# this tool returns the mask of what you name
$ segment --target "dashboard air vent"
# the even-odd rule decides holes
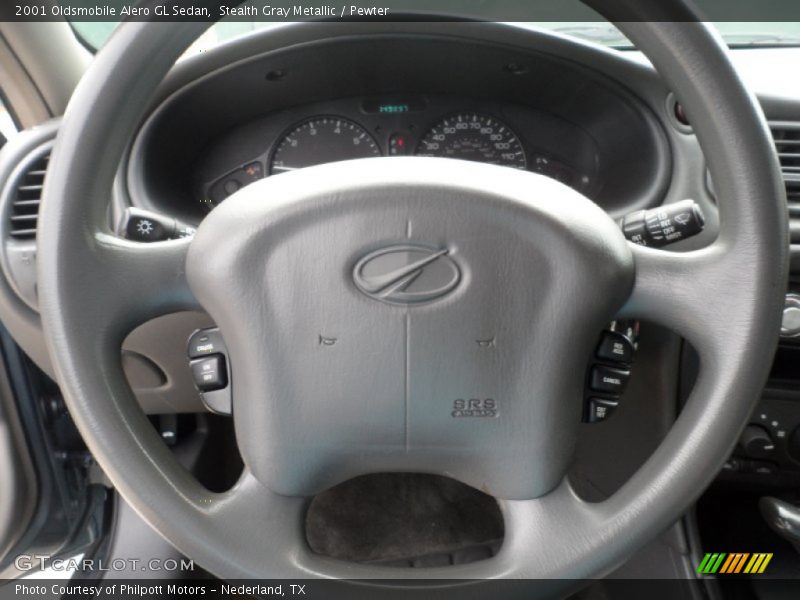
[[[12,203],[10,214],[10,225],[9,232],[12,237],[18,239],[31,239],[35,238],[40,203],[45,176],[50,156],[49,152],[31,164],[31,165],[19,180]]]
[[[800,176],[800,123],[788,125],[773,125],[772,130],[780,162],[782,169],[785,174],[795,174]]]
[[[789,212],[792,218],[800,218],[800,122],[774,122],[770,124],[786,187]]]
[[[787,201],[790,217],[794,219],[800,218],[800,177],[796,180],[786,180],[786,185]]]
[[[789,203],[793,203],[800,204],[800,178],[796,181],[790,181],[792,180],[786,182],[787,192],[787,199]]]

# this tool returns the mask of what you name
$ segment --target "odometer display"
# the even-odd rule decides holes
[[[381,156],[381,152],[373,137],[362,127],[353,121],[338,116],[322,116],[307,120],[294,127],[279,141],[272,155],[269,167],[270,174],[276,174],[286,171],[322,164],[353,159]]]
[[[526,156],[519,138],[508,126],[493,117],[479,114],[459,114],[444,119],[431,128],[420,142],[416,154],[420,156],[442,157],[481,162],[523,169],[527,166]]]

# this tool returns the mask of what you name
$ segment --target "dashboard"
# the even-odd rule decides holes
[[[217,66],[204,59],[185,65],[186,80],[169,89],[143,125],[130,153],[126,178],[130,205],[165,213],[195,227],[221,201],[253,181],[312,165],[351,159],[396,156],[436,156],[489,163],[540,173],[573,187],[615,215],[661,204],[669,185],[672,156],[667,134],[653,111],[636,94],[613,79],[557,52],[510,44],[507,36],[478,38],[424,33],[431,25],[414,24],[414,35],[393,34],[316,36],[315,27],[304,29],[315,38],[269,51],[254,38],[241,40],[226,50],[239,54],[240,60],[222,60]],[[500,27],[464,27],[468,32],[501,33]],[[550,38],[549,42],[575,49],[574,43]]]
[[[396,156],[432,156],[482,162],[537,172],[558,180],[588,195],[596,188],[599,157],[597,145],[587,133],[572,123],[543,112],[517,105],[447,96],[398,95],[350,98],[294,108],[252,122],[231,132],[204,157],[196,192],[197,202],[209,210],[242,187],[260,178],[314,165],[350,159]],[[233,145],[263,150],[229,170],[226,147]]]
[[[128,207],[146,209],[196,227],[214,207],[250,182],[314,164],[357,158],[381,159],[398,155],[432,155],[497,164],[537,172],[572,186],[617,218],[632,212],[690,198],[699,203],[708,220],[704,233],[674,246],[676,250],[704,246],[716,235],[719,223],[705,158],[691,127],[675,120],[675,100],[669,88],[638,53],[615,51],[550,34],[494,24],[414,23],[369,26],[338,23],[282,27],[268,33],[244,37],[176,65],[150,106],[143,107],[140,127],[119,170],[110,217],[113,226]],[[41,177],[58,124],[57,120],[8,143],[6,189],[0,203],[6,215],[4,275],[10,284],[0,288],[0,308],[12,334],[47,373],[51,370],[36,311],[36,237],[14,228],[28,226],[32,201],[17,194],[16,183],[28,188],[28,177]],[[185,359],[186,340],[193,331],[213,326],[205,314],[189,313],[157,319],[130,334],[123,358],[139,399],[149,413],[202,411]],[[794,136],[800,105],[784,88],[759,97],[770,120]],[[763,64],[781,58],[795,65],[800,51],[771,50],[767,61],[755,61],[764,51],[735,52],[753,66],[746,71],[764,77]],[[800,273],[799,246],[794,246],[792,271]],[[763,411],[783,428],[787,419],[774,417],[780,407]]]

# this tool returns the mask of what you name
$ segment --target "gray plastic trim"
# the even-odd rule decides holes
[[[24,169],[24,165],[29,163],[51,146],[60,124],[60,120],[54,120],[20,133],[7,143],[0,152],[0,182],[4,183],[0,195],[0,263],[3,275],[0,279],[0,317],[15,340],[41,369],[52,376],[53,370],[45,344],[38,313],[32,305],[29,298],[27,302],[17,290],[18,286],[8,263],[7,253],[10,245],[16,248],[24,247],[29,248],[35,254],[35,241],[19,242],[8,237],[9,214],[17,177]]]
[[[6,279],[19,298],[33,311],[37,311],[36,254],[36,245],[35,240],[19,240],[12,237],[10,233],[10,223],[15,193],[23,178],[35,163],[51,152],[54,143],[52,139],[39,146],[25,156],[11,174],[0,193],[0,239],[4,242],[0,252],[0,266]]]
[[[41,126],[21,132],[5,145],[0,153],[0,180],[3,184],[0,198],[0,317],[14,339],[28,356],[48,375],[54,376],[53,369],[42,331],[35,294],[36,281],[28,279],[22,290],[20,275],[37,277],[36,262],[37,240],[17,240],[9,236],[9,214],[18,179],[34,161],[51,149],[61,120],[53,120]],[[181,313],[165,316],[138,326],[124,342],[123,351],[141,356],[163,374],[166,380],[155,386],[146,384],[153,379],[146,372],[136,368],[134,363],[127,361],[127,376],[143,409],[149,414],[195,412],[205,410],[190,375],[183,345],[188,334],[195,329],[213,325],[205,313]],[[10,254],[24,252],[33,257],[34,264],[29,274],[15,270]]]

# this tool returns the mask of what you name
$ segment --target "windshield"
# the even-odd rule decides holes
[[[715,24],[728,45],[734,47],[793,46],[800,46],[800,22],[721,22]],[[588,22],[550,22],[522,23],[518,25],[542,28],[596,43],[622,49],[633,49],[631,42],[612,24],[598,21]],[[204,52],[223,42],[261,29],[278,27],[282,25],[274,22],[262,22],[223,21],[213,24],[203,36],[196,41],[185,55],[190,55]],[[92,49],[97,50],[104,44],[119,22],[91,22],[75,21],[71,23],[78,36]]]
[[[718,22],[714,24],[728,45],[732,47],[796,45],[800,45],[800,22]],[[569,35],[604,45],[625,49],[633,49],[632,43],[611,23],[594,22],[572,23],[543,23],[537,25]]]

